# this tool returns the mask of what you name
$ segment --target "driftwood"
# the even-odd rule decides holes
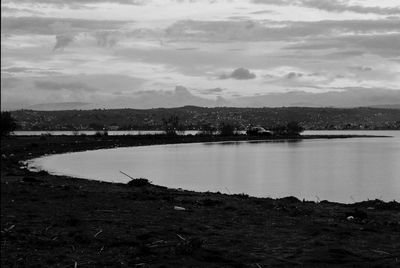
[[[133,180],[136,179],[132,177],[124,172],[120,171],[119,172],[124,175]]]

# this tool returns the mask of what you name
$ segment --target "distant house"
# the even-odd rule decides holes
[[[247,135],[256,136],[271,136],[272,134],[272,132],[260,126],[252,126],[254,127],[250,127],[246,132]]]
[[[113,131],[119,130],[119,126],[113,125],[111,126],[110,127],[109,125],[108,130]]]

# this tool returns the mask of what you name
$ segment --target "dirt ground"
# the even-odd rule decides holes
[[[280,199],[256,198],[245,195],[229,195],[217,193],[200,193],[166,188],[149,184],[138,185],[116,184],[50,175],[45,172],[34,173],[22,168],[21,161],[47,154],[103,148],[169,143],[248,139],[244,137],[188,137],[112,136],[106,137],[73,136],[11,137],[1,140],[1,267],[256,267],[284,267],[289,266],[324,267],[400,267],[400,204],[396,202],[368,201],[347,205],[325,201],[317,202],[306,202],[290,197]]]

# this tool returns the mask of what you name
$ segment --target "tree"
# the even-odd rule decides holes
[[[304,131],[304,128],[296,121],[291,121],[285,125],[279,125],[274,127],[273,130],[274,135],[279,136],[296,136],[300,135],[300,133]]]
[[[177,131],[181,131],[182,129],[180,126],[178,116],[172,116],[167,119],[162,119],[164,127],[164,130],[167,135],[171,135],[172,136],[177,135]]]
[[[12,117],[10,112],[1,112],[1,136],[6,136],[13,132],[16,129],[17,125],[15,119]]]
[[[272,128],[272,130],[274,135],[277,136],[282,136],[287,135],[287,127],[283,125],[278,125]]]
[[[215,128],[209,123],[205,123],[201,125],[200,130],[200,134],[203,135],[207,135],[209,136],[214,134],[215,130]]]
[[[296,121],[292,121],[288,123],[286,127],[287,129],[287,134],[292,136],[296,136],[300,135],[300,133],[304,131],[304,128]]]
[[[235,131],[235,126],[231,124],[227,123],[222,123],[219,128],[219,132],[221,136],[233,136]]]

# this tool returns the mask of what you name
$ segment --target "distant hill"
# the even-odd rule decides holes
[[[226,107],[208,108],[193,106],[187,106],[176,108],[138,109],[111,109],[52,111],[43,111],[23,110],[13,111],[12,114],[16,119],[22,130],[83,130],[115,128],[126,130],[163,129],[163,120],[173,116],[178,116],[181,124],[185,129],[198,129],[206,123],[216,126],[222,123],[231,123],[242,129],[250,125],[259,125],[269,128],[286,123],[293,120],[299,122],[307,129],[400,129],[400,109],[392,109],[370,108],[366,107],[346,109],[342,108],[283,107],[279,108],[238,108]]]
[[[174,90],[170,91],[158,90],[148,90],[136,92],[128,95],[118,95],[102,100],[98,99],[96,103],[73,102],[44,103],[31,106],[17,106],[27,109],[47,111],[54,110],[70,110],[79,109],[83,110],[98,109],[110,109],[131,108],[138,109],[163,108],[170,108],[188,105],[207,107],[284,107],[332,107],[343,108],[362,107],[391,108],[400,106],[400,90],[393,90],[378,88],[346,88],[341,90],[315,93],[302,91],[293,91],[276,93],[258,94],[250,96],[239,96],[235,97],[231,96],[216,95],[211,98],[209,94],[207,98],[203,95],[200,90],[191,90],[181,86],[177,86]],[[2,101],[2,109],[9,109],[10,104]],[[212,92],[221,92],[224,90],[217,88],[209,90]]]
[[[391,109],[400,109],[400,104],[385,104],[381,105],[377,105],[369,106],[371,108],[376,108]]]
[[[29,110],[48,111],[68,110],[85,109],[90,109],[90,103],[82,102],[60,102],[58,103],[46,103],[33,105],[28,107]]]

